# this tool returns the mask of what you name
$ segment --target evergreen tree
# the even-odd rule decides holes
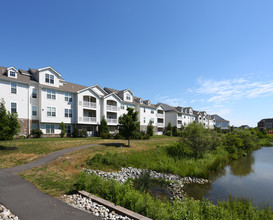
[[[99,128],[99,134],[100,138],[102,136],[108,135],[109,133],[109,128],[106,120],[104,116],[103,117],[100,123]]]
[[[172,135],[174,136],[178,136],[178,131],[177,126],[173,126],[172,129]]]
[[[147,127],[147,133],[149,136],[153,136],[154,130],[153,131],[154,127],[152,122],[151,119]]]
[[[130,140],[135,132],[139,130],[140,126],[140,124],[138,120],[138,112],[134,111],[134,109],[128,107],[127,109],[128,113],[123,115],[119,117],[119,123],[120,125],[119,130],[120,134],[128,140],[128,145],[130,148]]]
[[[60,132],[60,137],[62,137],[63,138],[65,134],[65,130],[66,132],[65,127],[65,125],[62,121],[60,124],[61,134]]]
[[[165,134],[169,136],[172,136],[172,127],[170,122],[169,122],[167,127],[166,130]]]
[[[17,115],[16,113],[12,113],[8,112],[7,111],[5,107],[5,103],[3,99],[0,102],[0,140],[6,140],[10,139],[11,141],[11,146],[14,135],[17,135],[20,131],[21,124],[18,122]]]

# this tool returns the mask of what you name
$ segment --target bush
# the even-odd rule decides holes
[[[73,132],[72,133],[72,137],[75,138],[86,138],[88,135],[86,130],[82,129],[75,128]]]
[[[147,134],[149,134],[149,136],[153,136],[154,132],[153,128],[154,130],[154,127],[152,121],[150,121],[147,127]]]
[[[38,128],[35,128],[37,129],[33,129],[31,132],[31,135],[35,138],[40,138],[42,136],[43,132]]]
[[[111,139],[112,137],[111,133],[101,133],[100,136],[102,139]]]
[[[173,126],[172,129],[172,135],[174,136],[178,136],[178,131],[177,126]]]
[[[143,139],[147,139],[145,140],[150,139],[150,135],[149,134],[145,134],[142,138]]]
[[[172,135],[172,132],[171,131],[167,131],[166,130],[165,135],[170,136]]]
[[[134,132],[132,136],[132,139],[141,140],[142,138],[142,133],[140,132]]]
[[[116,132],[113,136],[114,139],[123,139],[123,136],[121,134],[117,133]]]
[[[61,134],[60,132],[60,137],[63,138],[65,134],[65,125],[62,121],[60,124]]]

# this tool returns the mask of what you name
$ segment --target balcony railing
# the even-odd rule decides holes
[[[96,103],[95,102],[91,102],[83,101],[83,107],[94,108],[96,108]]]
[[[113,111],[117,111],[118,109],[118,107],[113,105],[107,105],[107,110]]]
[[[160,127],[164,127],[164,123],[157,123],[157,126]]]
[[[161,113],[157,113],[157,117],[159,117],[163,118],[164,116],[165,115]]]
[[[117,119],[107,118],[107,123],[116,124],[117,124],[118,120]]]
[[[96,117],[86,117],[84,116],[83,118],[83,122],[96,122]]]

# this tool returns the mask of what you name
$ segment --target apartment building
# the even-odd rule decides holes
[[[140,129],[146,131],[150,120],[154,127],[155,134],[163,134],[165,128],[169,122],[174,126],[180,127],[186,126],[194,121],[201,123],[208,128],[213,128],[216,120],[205,112],[194,111],[191,107],[173,107],[164,103],[152,104],[150,100],[143,99],[136,96],[130,89],[118,90],[107,87],[103,88],[98,85],[94,85],[89,87],[67,82],[62,78],[61,74],[51,67],[47,67],[35,70],[31,68],[27,70],[17,69],[13,67],[0,67],[0,98],[4,99],[7,110],[18,114],[18,119],[21,124],[21,135],[29,135],[32,129],[39,128],[48,136],[55,136],[60,134],[59,123],[64,122],[66,126],[66,132],[69,136],[75,127],[86,130],[89,136],[95,136],[103,116],[106,119],[111,133],[118,131],[118,118],[127,112],[127,107],[133,108],[139,112]]]
[[[215,115],[213,115],[214,120],[215,118],[215,125],[216,127],[221,129],[224,130],[229,129],[230,125],[228,120],[226,120],[218,115],[216,113]]]

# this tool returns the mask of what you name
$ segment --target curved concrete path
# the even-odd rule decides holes
[[[63,219],[68,220],[90,220],[100,219],[95,216],[83,211],[72,207],[63,202],[40,191],[32,184],[22,178],[16,174],[22,171],[26,170],[43,165],[58,158],[59,157],[69,152],[90,147],[97,145],[98,144],[91,144],[93,145],[88,145],[71,148],[58,151],[51,153],[44,157],[30,163],[15,167],[11,168],[4,169],[0,169],[0,203],[4,205],[6,208],[10,209],[12,213],[18,216],[20,220],[59,220]]]

